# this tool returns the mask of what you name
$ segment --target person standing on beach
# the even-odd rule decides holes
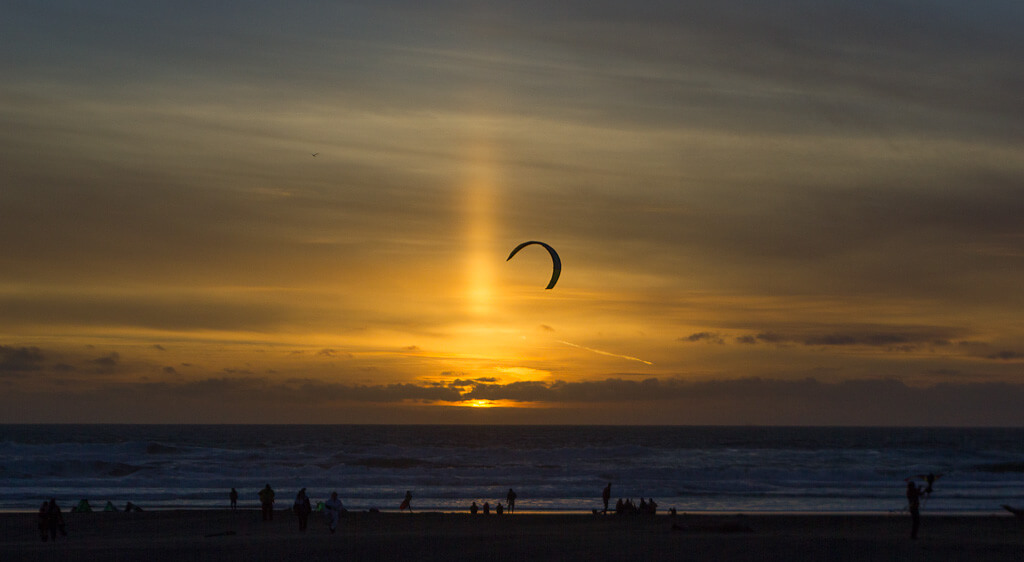
[[[238,492],[233,486],[229,494],[230,506],[232,510],[235,510],[237,507]]]
[[[517,495],[512,488],[510,488],[507,495],[506,500],[507,500],[508,512],[510,515],[514,513],[514,508]]]
[[[603,507],[603,513],[606,514],[608,510],[608,506],[611,495],[611,483],[610,481],[604,489],[602,493]]]
[[[912,482],[908,482],[907,485],[906,495],[908,500],[908,507],[912,520],[911,538],[916,540],[920,523],[920,499],[923,489],[919,487]]]
[[[335,533],[343,508],[342,503],[338,496],[337,492],[333,491],[329,499],[325,502],[324,506],[326,511],[329,529],[332,534]]]
[[[300,531],[305,532],[308,524],[308,519],[312,510],[309,498],[306,494],[306,489],[302,488],[298,493],[294,503],[293,509],[298,518]]]
[[[411,491],[407,491],[403,501],[400,506],[400,511],[407,509],[412,513],[411,503],[412,495]]]
[[[258,494],[261,504],[262,514],[262,518],[264,521],[273,520],[273,509],[275,494],[269,483]]]
[[[48,502],[44,502],[40,509],[40,516],[39,524],[42,540],[46,542],[48,533],[50,541],[55,541],[58,531],[63,536],[67,536],[63,517],[60,509],[56,502],[55,498],[51,498]]]

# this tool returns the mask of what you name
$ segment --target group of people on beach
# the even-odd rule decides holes
[[[473,501],[469,509],[470,512],[473,516],[482,511],[482,515],[488,515],[491,511],[490,502],[484,501],[481,507],[477,505],[476,501]],[[517,498],[516,492],[511,488],[510,488],[506,497],[507,510],[509,514],[513,514],[515,509],[515,502]],[[505,514],[506,508],[499,500],[494,509],[495,514],[500,515]]]
[[[341,516],[346,512],[336,490],[332,492],[327,500],[318,502],[314,508],[305,487],[297,492],[292,508],[297,517],[300,531],[307,531],[309,517],[314,511],[324,513],[330,533],[336,532]],[[930,497],[936,479],[942,475],[929,474],[906,478],[907,511],[912,515],[911,538],[916,540],[920,526],[920,511],[922,500]],[[55,540],[58,533],[66,537],[66,530],[63,516],[55,498],[43,502],[38,513],[38,527],[42,541]],[[618,515],[653,515],[657,513],[658,505],[653,498],[645,499],[641,497],[637,504],[631,499],[619,498],[614,507],[614,513]],[[276,495],[269,483],[258,492],[263,521],[272,521]],[[504,505],[499,501],[494,508],[495,514],[514,513],[517,495],[513,489],[509,488]],[[593,509],[594,514],[608,512],[612,485],[610,481],[602,492],[603,510]],[[482,511],[485,516],[491,513],[491,504],[484,500],[481,507],[474,500],[468,510],[474,515]],[[412,491],[407,491],[398,510],[412,512]],[[237,509],[239,494],[235,488],[231,488],[229,495],[231,509]],[[91,512],[92,508],[84,498],[71,512]],[[142,511],[142,509],[128,502],[125,512]],[[924,479],[926,486],[916,485],[915,478]],[[109,501],[105,511],[117,511]],[[1018,510],[1004,506],[1016,515]],[[674,514],[675,508],[669,511]]]
[[[642,496],[638,503],[634,503],[631,498],[624,499],[619,498],[615,505],[614,512],[618,515],[655,515],[657,510],[658,505],[652,497],[645,501]],[[610,481],[602,492],[602,499],[603,507],[602,514],[607,514],[610,500],[612,483]],[[599,510],[596,509],[592,511],[597,514]]]
[[[655,515],[657,510],[658,505],[652,497],[645,501],[642,496],[637,504],[631,498],[623,499],[619,498],[615,507],[615,513],[618,515]]]
[[[333,491],[328,499],[317,503],[315,511],[324,513],[331,533],[335,533],[341,517],[346,511],[336,491]],[[302,488],[298,492],[291,508],[297,517],[300,531],[304,532],[307,530],[309,517],[314,511],[311,501],[306,492],[306,488]],[[273,521],[274,508],[276,493],[268,482],[264,488],[259,491],[258,495],[261,506],[262,517],[263,521]],[[238,492],[233,487],[229,493],[232,510],[237,508]],[[407,493],[407,499],[411,497],[411,493]]]
[[[63,536],[67,536],[65,524],[61,510],[54,497],[47,501],[43,501],[38,513],[38,527],[41,539],[45,543],[48,539],[55,542],[58,532]]]

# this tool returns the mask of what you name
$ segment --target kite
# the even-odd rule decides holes
[[[527,241],[517,246],[509,255],[506,261],[511,260],[519,250],[529,245],[535,244],[543,246],[550,254],[553,264],[553,270],[552,275],[546,289],[552,289],[559,279],[561,268],[561,262],[558,254],[553,248],[544,242],[536,241]]]

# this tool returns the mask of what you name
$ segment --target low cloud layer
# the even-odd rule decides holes
[[[856,380],[827,383],[811,378],[796,381],[747,379],[689,382],[679,379],[630,380],[618,378],[581,382],[515,382],[504,384],[491,381],[459,379],[444,383],[353,385],[303,379],[277,381],[250,375],[187,381],[109,384],[100,389],[57,389],[47,392],[55,404],[69,404],[84,400],[91,406],[117,410],[93,410],[92,416],[79,404],[63,415],[28,413],[21,402],[38,398],[19,391],[0,399],[6,422],[16,419],[39,421],[62,421],[67,413],[85,416],[86,421],[158,422],[225,421],[215,413],[194,418],[192,413],[219,403],[234,415],[245,417],[263,411],[278,415],[299,408],[307,421],[359,423],[348,414],[378,411],[378,415],[363,421],[386,424],[388,410],[403,419],[430,419],[423,409],[491,401],[519,403],[527,408],[492,408],[490,413],[461,413],[456,419],[467,422],[500,421],[523,423],[547,423],[571,412],[582,423],[600,423],[612,419],[633,423],[688,424],[957,425],[1017,425],[1024,422],[1019,405],[1024,399],[1024,385],[1003,383],[948,383],[917,387],[886,379]],[[132,418],[111,418],[110,411],[125,412]],[[159,405],[147,417],[143,405]],[[166,409],[172,403],[177,410]]]

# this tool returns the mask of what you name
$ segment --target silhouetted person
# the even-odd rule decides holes
[[[924,491],[912,482],[908,482],[907,485],[906,495],[908,500],[908,507],[912,520],[911,538],[916,540],[920,523],[920,495]]]
[[[474,515],[478,513],[478,507],[475,501],[473,501],[470,507],[470,513]]]
[[[656,512],[658,505],[653,499],[654,498],[649,498],[649,500],[647,504],[649,514],[654,515],[656,515]]]
[[[237,508],[238,493],[236,489],[232,487],[229,493],[230,506],[233,511]]]
[[[495,513],[498,515],[502,515],[504,510],[502,505],[499,501],[495,509]]]
[[[43,515],[43,509],[41,506],[40,521],[42,539],[46,541],[46,534],[48,534],[50,540],[55,542],[58,530],[63,537],[67,535],[63,518],[61,511],[56,502],[55,498],[51,498],[45,505],[45,515]],[[43,534],[42,524],[45,524],[45,534]]]
[[[309,516],[312,511],[310,501],[303,488],[298,493],[293,506],[293,509],[298,518],[300,531],[304,532],[307,528]]]
[[[327,518],[330,532],[335,533],[343,508],[342,502],[338,496],[337,492],[332,492],[330,498],[325,502],[324,506],[327,514]]]
[[[506,497],[508,509],[509,514],[513,514],[514,510],[515,502],[517,498],[517,495],[512,488],[510,488]]]
[[[936,477],[933,473],[929,473],[926,477],[926,481],[927,485],[926,490],[925,488],[924,493],[930,495],[933,490],[933,485],[936,479]]]
[[[490,512],[490,507],[489,503],[485,501],[482,507],[482,511],[483,515],[488,515]]]
[[[269,483],[258,494],[260,500],[262,513],[262,518],[264,521],[273,520],[273,507],[275,499],[275,493]]]
[[[607,513],[608,509],[608,505],[610,500],[611,494],[611,483],[610,481],[604,489],[602,493],[603,507],[604,505],[603,513]]]
[[[407,509],[412,513],[411,503],[412,495],[411,491],[407,491],[403,501],[400,506],[400,511]]]

